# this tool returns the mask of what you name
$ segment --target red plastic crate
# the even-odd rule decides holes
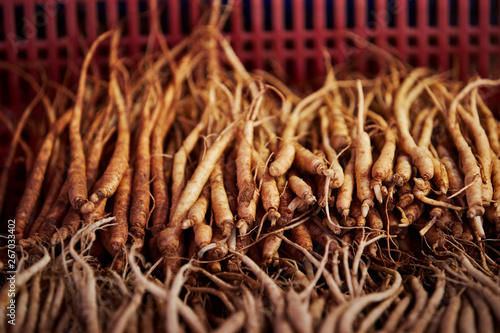
[[[226,29],[236,52],[248,67],[268,69],[277,65],[285,70],[295,82],[302,82],[323,74],[323,48],[328,49],[335,64],[353,60],[358,70],[369,70],[371,65],[365,55],[348,42],[345,32],[354,32],[383,48],[390,49],[403,60],[415,65],[446,69],[457,63],[462,79],[479,72],[481,76],[500,77],[500,0],[277,0],[234,0],[234,8]],[[88,44],[100,33],[113,27],[124,18],[126,27],[122,42],[127,51],[127,56],[138,57],[146,45],[151,20],[147,20],[149,1],[129,0],[121,1],[73,0],[0,0],[0,59],[29,68],[35,64],[45,67],[50,79],[61,82],[61,75],[69,65],[79,64],[82,57],[77,38],[82,35]],[[161,24],[169,43],[173,45],[182,39],[198,22],[203,10],[207,8],[207,1],[175,0],[171,1],[159,0]],[[27,103],[26,92],[15,75],[0,70],[0,103],[15,111]],[[107,60],[107,54],[97,55],[103,65]]]

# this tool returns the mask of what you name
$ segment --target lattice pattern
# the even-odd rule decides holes
[[[500,0],[277,0],[235,0],[233,13],[225,28],[237,53],[249,68],[281,68],[297,83],[323,74],[323,48],[328,49],[335,64],[350,61],[360,70],[370,70],[375,64],[364,53],[355,48],[346,36],[346,32],[354,32],[382,47],[392,49],[402,59],[412,64],[446,69],[457,63],[463,79],[476,72],[483,76],[499,77],[500,73]],[[128,55],[134,57],[144,51],[150,27],[148,17],[148,1],[128,0],[124,1],[112,0],[104,1],[90,0],[80,1],[58,0],[0,0],[0,59],[25,66],[38,63],[45,67],[50,78],[59,82],[68,64],[78,64],[81,58],[78,35],[90,43],[100,33],[112,27],[126,17],[123,41]],[[202,11],[200,1],[179,0],[173,1],[160,0],[159,4],[162,29],[170,43],[174,44],[183,38],[199,20]],[[0,71],[0,102],[17,110],[25,90],[14,75]],[[106,52],[100,52],[101,63],[106,63]]]

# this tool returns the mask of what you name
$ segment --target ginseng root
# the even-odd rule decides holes
[[[371,143],[369,135],[364,130],[364,108],[365,110],[363,91],[360,80],[357,84],[359,100],[358,107],[358,130],[356,142],[355,176],[356,180],[357,197],[362,204],[362,211],[363,217],[366,217],[370,208],[374,206],[374,194],[370,186],[371,181],[370,176],[370,172],[372,165]]]

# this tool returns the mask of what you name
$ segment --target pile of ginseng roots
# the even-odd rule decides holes
[[[87,52],[76,91],[60,88],[52,100],[42,86],[16,127],[0,181],[0,208],[6,204],[8,177],[17,146],[24,147],[22,134],[33,106],[40,102],[45,106],[49,126],[28,169],[29,173],[15,216],[19,266],[17,298],[20,324],[15,331],[132,331],[142,329],[203,332],[217,327],[222,331],[260,331],[271,327],[278,331],[338,330],[348,332],[473,328],[485,333],[500,323],[499,250],[497,238],[500,231],[500,124],[483,99],[481,88],[495,89],[500,80],[475,79],[465,84],[445,74],[436,74],[424,68],[412,69],[373,47],[368,49],[382,57],[386,69],[373,78],[346,71],[335,71],[325,59],[327,75],[321,88],[300,96],[269,72],[248,73],[214,22],[198,29],[171,50],[157,33],[150,38],[160,46],[160,52],[149,50],[136,67],[119,53],[120,31],[116,29],[100,36]],[[110,43],[108,80],[97,74],[92,60],[101,43]],[[1,293],[2,312],[7,299],[5,287]],[[29,76],[20,69],[10,68],[23,77]]]

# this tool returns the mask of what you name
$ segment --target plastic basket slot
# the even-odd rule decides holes
[[[403,60],[412,64],[445,70],[456,64],[463,80],[478,72],[481,76],[500,77],[500,0],[253,0],[235,0],[233,11],[223,29],[243,62],[251,68],[263,68],[277,70],[287,74],[290,80],[299,83],[324,75],[323,50],[327,49],[334,64],[345,63],[357,70],[372,72],[378,65],[370,54],[352,45],[346,33],[353,32],[394,53]],[[29,70],[36,63],[46,68],[50,80],[60,81],[68,66],[77,66],[82,62],[81,39],[88,45],[102,32],[122,23],[122,55],[138,60],[145,49],[152,22],[149,18],[149,0],[79,0],[75,1],[43,0],[0,0],[0,58]],[[170,45],[174,45],[190,32],[199,21],[202,12],[208,8],[206,0],[158,0],[158,9],[161,29]],[[22,109],[29,99],[21,99],[19,78],[8,72],[0,76],[0,84],[10,89],[0,89],[0,99],[14,109]],[[98,64],[106,64],[108,52],[104,49],[97,56]]]

